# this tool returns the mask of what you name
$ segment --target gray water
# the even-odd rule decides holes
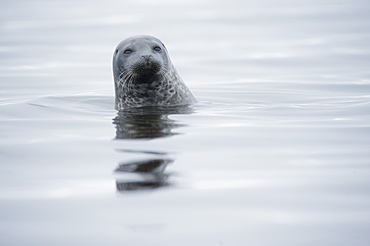
[[[367,0],[337,1],[326,0],[200,1],[145,1],[19,1],[1,0],[0,21],[0,245],[201,245],[272,245],[370,245],[370,4]],[[198,99],[198,103],[187,108],[133,110],[120,115],[115,111],[111,59],[114,48],[123,38],[138,34],[148,34],[160,38],[166,45],[178,72]]]

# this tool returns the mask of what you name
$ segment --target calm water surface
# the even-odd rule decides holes
[[[236,1],[41,1],[1,1],[0,32],[0,245],[212,245],[370,245],[370,27],[370,3],[364,0],[346,1]],[[198,99],[199,103],[187,108],[150,108],[117,113],[114,109],[113,80],[111,72],[111,58],[114,48],[122,39],[135,34],[149,34],[159,37],[166,45],[179,72]]]

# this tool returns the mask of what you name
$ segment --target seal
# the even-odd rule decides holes
[[[128,38],[119,43],[113,55],[113,70],[115,89],[115,108],[120,111],[124,109],[151,106],[172,106],[189,105],[197,101],[196,99],[180,77],[171,61],[167,50],[162,42],[153,36],[141,35]]]

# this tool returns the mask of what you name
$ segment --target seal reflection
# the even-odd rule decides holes
[[[185,126],[168,117],[169,115],[178,114],[190,114],[193,112],[192,108],[185,106],[179,107],[143,107],[130,109],[118,112],[117,117],[112,121],[116,126],[116,139],[126,140],[129,139],[140,139],[147,140],[159,138],[170,137],[179,134],[172,131],[176,128]],[[145,190],[151,190],[165,187],[171,185],[168,181],[170,174],[165,172],[167,165],[173,163],[174,159],[168,158],[168,152],[147,151],[147,150],[142,151],[125,149],[117,149],[116,152],[129,153],[139,153],[145,155],[155,155],[155,158],[147,158],[137,161],[121,162],[115,170],[116,178],[116,187],[118,192]]]
[[[129,181],[127,177],[121,181],[119,177],[116,180],[116,186],[118,191],[139,190],[143,190],[154,189],[167,186],[169,185],[168,181],[169,174],[165,173],[165,170],[168,164],[172,163],[175,160],[171,159],[151,159],[153,160],[140,161],[136,162],[122,163],[116,168],[115,173],[129,173],[136,174],[132,181],[128,182]]]

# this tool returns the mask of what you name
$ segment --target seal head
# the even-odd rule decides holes
[[[169,57],[167,50],[162,42],[155,37],[143,35],[131,37],[122,41],[117,47],[114,53],[113,60],[113,70],[115,89],[115,109],[120,110],[131,108],[149,106],[166,106],[189,105],[197,101],[178,74]]]

